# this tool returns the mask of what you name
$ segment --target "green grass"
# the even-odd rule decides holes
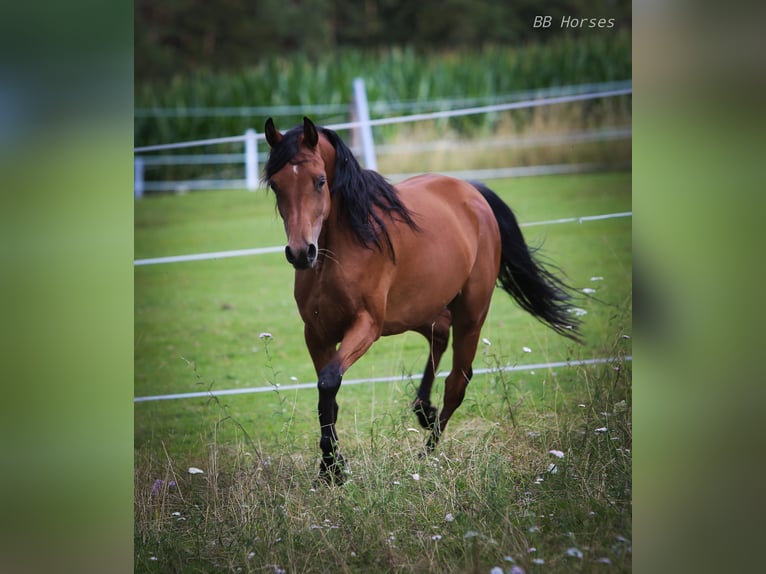
[[[316,390],[297,390],[212,398],[139,403],[135,404],[136,492],[136,570],[269,571],[274,563],[291,572],[350,571],[469,571],[511,566],[503,556],[511,556],[528,570],[630,570],[630,364],[545,370],[476,376],[433,458],[418,458],[424,439],[409,408],[417,382],[408,375],[421,373],[428,346],[418,334],[381,339],[345,376],[349,379],[403,374],[401,381],[342,387],[338,433],[353,476],[344,488],[310,490],[318,468]],[[292,272],[281,254],[135,268],[135,392],[137,396],[315,381],[292,294]],[[626,218],[585,223],[527,227],[524,235],[565,272],[572,286],[596,288],[595,299],[583,297],[585,346],[570,343],[525,314],[501,291],[496,292],[482,335],[493,344],[480,346],[475,368],[630,354],[631,309],[631,220]],[[267,192],[222,191],[147,198],[135,204],[135,258],[284,244],[284,231]],[[625,211],[631,208],[630,173],[530,178],[489,182],[524,222]],[[156,479],[176,480],[178,487],[150,494]],[[190,465],[205,469],[205,475],[187,475]],[[583,551],[582,559],[565,554],[570,547]],[[545,472],[553,461],[559,466],[556,474]],[[437,380],[434,399],[440,400],[441,382]],[[566,453],[554,461],[550,448]],[[447,353],[441,369],[450,367]],[[611,567],[597,560],[608,557]]]

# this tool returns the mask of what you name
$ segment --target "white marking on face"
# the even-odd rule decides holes
[[[292,167],[293,172],[297,177],[298,173],[298,165],[294,164]]]

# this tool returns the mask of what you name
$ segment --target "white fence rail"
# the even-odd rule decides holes
[[[244,135],[135,147],[134,194],[136,198],[142,197],[146,191],[182,191],[200,189],[237,189],[245,188],[253,191],[258,188],[258,167],[265,154],[258,154],[258,142],[265,136],[250,128]],[[336,130],[352,129],[359,130],[365,166],[372,169],[377,167],[375,143],[372,134],[372,127],[504,111],[620,96],[633,94],[630,82],[608,85],[608,89],[584,92],[579,91],[542,98],[412,114],[401,116],[371,119],[363,79],[357,79],[354,83],[354,121],[332,124],[325,127]],[[234,179],[169,181],[146,181],[145,167],[161,165],[227,164],[238,163],[244,167],[244,179]],[[548,143],[571,143],[612,139],[622,139],[631,137],[630,128],[616,128],[548,137]],[[245,144],[242,154],[177,155],[149,156],[144,154],[162,151],[223,144],[238,143]],[[561,173],[562,166],[535,166],[531,168],[502,168],[498,170],[485,170],[481,176],[469,176],[487,179],[494,177],[512,177],[519,175]],[[540,145],[540,140],[520,138],[506,141],[503,145]],[[579,171],[598,168],[598,164],[576,164],[568,169]],[[392,179],[399,179],[409,174],[385,174]],[[391,151],[390,145],[385,151]],[[305,113],[311,113],[305,108]]]

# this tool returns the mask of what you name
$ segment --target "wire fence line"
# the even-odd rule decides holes
[[[245,256],[259,255],[284,252],[284,246],[274,246],[272,247],[264,247],[192,254],[140,259],[134,260],[134,266],[140,266],[173,263],[222,259]],[[566,218],[535,222],[521,223],[519,227],[525,227],[571,223],[580,223],[617,218],[632,217],[632,211],[607,214]]]
[[[371,119],[367,122],[355,121],[332,124],[324,127],[334,130],[340,130],[370,126],[379,126],[438,119],[527,108],[626,95],[632,94],[632,87],[621,88],[601,91],[550,97],[545,98],[455,109],[423,113],[418,113],[395,117]],[[134,153],[140,153],[165,150],[225,143],[243,142],[247,139],[245,135],[218,138],[135,147]],[[256,132],[256,139],[261,140],[265,139],[264,133]]]
[[[134,403],[195,398],[209,398],[221,396],[270,392],[280,392],[316,388],[316,382],[285,385],[276,385],[231,389],[213,390],[183,393],[134,397]],[[499,367],[474,369],[473,375],[481,375],[502,372],[511,372],[584,366],[623,362],[632,362],[632,355],[622,357],[611,357],[541,363],[522,365],[511,365]],[[393,376],[359,379],[351,379],[342,381],[344,386],[381,382],[393,382],[406,380],[410,378],[419,380],[423,374],[414,374],[406,376]],[[445,378],[449,372],[441,371],[436,374],[436,378]]]
[[[553,96],[560,96],[608,90],[629,88],[631,84],[630,79],[621,81],[594,83],[519,91],[508,94],[468,98],[464,98],[425,100],[375,101],[369,103],[370,112],[379,115],[395,112],[412,112],[435,111],[453,108],[457,106],[466,107],[495,104],[504,102],[536,99]],[[136,108],[133,115],[138,118],[211,118],[289,116],[304,114],[331,115],[348,113],[350,103],[337,103],[335,104],[315,104],[264,106],[222,106],[160,107]]]

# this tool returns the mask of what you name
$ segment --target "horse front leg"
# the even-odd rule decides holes
[[[319,395],[318,410],[320,425],[320,447],[322,454],[319,477],[323,481],[330,484],[341,484],[345,478],[345,462],[339,450],[337,433],[335,428],[338,412],[336,397],[341,385],[343,373],[368,350],[371,345],[380,335],[379,323],[367,312],[359,314],[350,329],[345,333],[338,349],[318,372],[318,391]],[[316,366],[329,354],[326,346],[311,354]],[[310,336],[307,329],[307,342],[311,349]]]

